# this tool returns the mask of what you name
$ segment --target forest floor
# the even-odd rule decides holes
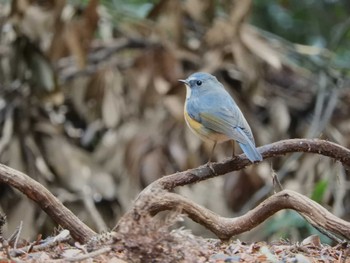
[[[41,251],[33,251],[25,253],[19,256],[12,256],[8,257],[5,249],[0,254],[0,262],[93,262],[113,262],[117,263],[128,262],[213,262],[217,263],[222,262],[310,262],[350,262],[350,249],[345,245],[339,245],[332,247],[326,244],[321,244],[318,246],[311,244],[301,244],[297,243],[293,244],[286,241],[278,241],[269,243],[263,242],[246,243],[238,240],[232,240],[228,242],[224,242],[214,239],[206,239],[195,238],[179,232],[175,234],[182,237],[184,244],[182,248],[177,241],[175,244],[177,253],[167,253],[174,244],[170,243],[160,245],[156,242],[153,244],[147,243],[147,247],[154,246],[151,252],[141,246],[132,248],[133,252],[125,250],[130,249],[117,244],[107,246],[88,252],[83,248],[77,245],[71,245],[67,243],[61,243],[53,247],[45,249]],[[148,242],[148,237],[140,237],[140,239],[145,238],[144,243]],[[186,251],[187,257],[182,251]],[[204,245],[199,248],[199,244]]]
[[[280,240],[268,243],[263,241],[250,243],[246,243],[236,239],[225,241],[199,237],[192,234],[189,230],[181,229],[169,230],[169,224],[149,218],[145,218],[136,226],[134,222],[126,226],[120,226],[116,232],[103,234],[88,244],[82,245],[69,239],[69,232],[65,230],[61,231],[57,236],[34,242],[21,248],[21,241],[17,241],[17,249],[13,249],[14,243],[6,245],[7,241],[3,240],[0,255],[0,262],[113,262],[117,263],[128,262],[247,262],[345,262],[350,262],[350,248],[347,242],[333,246],[320,243],[319,235],[312,235],[301,242],[294,243],[284,240]]]

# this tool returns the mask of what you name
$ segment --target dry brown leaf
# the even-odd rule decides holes
[[[233,32],[230,25],[229,21],[226,20],[221,18],[216,18],[211,28],[206,32],[205,37],[204,36],[205,41],[209,47],[214,47],[221,46],[221,47],[231,42],[233,37]]]
[[[181,76],[181,66],[174,54],[169,48],[161,46],[154,46],[147,51],[139,55],[135,60],[135,65],[128,72],[126,87],[130,100],[138,107],[137,110],[151,107],[158,104],[162,98],[162,96],[170,92],[173,85],[178,85],[178,80]]]
[[[76,60],[77,66],[80,68],[84,68],[86,64],[86,55],[91,42],[98,24],[99,17],[97,11],[99,0],[91,0],[80,17],[77,18],[75,17],[68,21],[64,21],[60,20],[56,22],[55,34],[51,43],[51,46],[48,52],[49,59],[54,62],[61,58],[70,54],[74,56]]]
[[[161,0],[155,5],[148,15],[148,18],[157,22],[154,25],[158,32],[157,36],[161,36],[165,40],[172,42],[178,43],[178,44],[182,42],[182,28],[183,30],[182,21],[182,3],[179,1],[165,0]]]
[[[321,247],[321,241],[319,235],[312,235],[304,239],[301,243],[302,246],[306,246]]]
[[[315,261],[311,258],[309,257],[306,257],[302,254],[298,254],[295,256],[295,260],[296,259],[298,263],[310,263]]]
[[[177,193],[188,198],[198,204],[205,207],[210,210],[222,216],[227,217],[232,217],[232,212],[227,205],[224,197],[223,188],[226,180],[222,177],[217,177],[210,180],[204,181],[199,184],[189,185],[191,186],[186,186],[176,189]],[[213,235],[208,230],[194,222],[190,220],[185,221],[187,227],[192,230],[194,234],[207,235]]]
[[[225,183],[223,189],[225,197],[226,202],[230,208],[234,211],[239,211],[242,207],[251,197],[254,193],[264,185],[264,181],[261,178],[257,173],[260,170],[256,167],[253,169],[243,170],[236,172],[230,176],[225,177]]]
[[[188,158],[188,153],[183,145],[183,143],[180,135],[184,134],[179,130],[181,129],[177,129],[177,132],[173,132],[171,136],[172,136],[169,143],[168,142],[169,158],[170,158],[175,161],[176,165],[176,170],[184,170],[187,168]]]
[[[37,226],[38,228],[36,217],[37,215],[35,214],[36,210],[35,205],[34,207],[29,199],[23,197],[13,208],[14,208],[6,213],[7,217],[7,222],[5,232],[5,236],[9,237],[20,225],[22,220],[23,223],[20,234],[20,238],[27,239],[36,235],[37,233]]]
[[[204,66],[198,71],[209,72],[214,72],[221,68],[224,64],[224,55],[221,49],[215,49],[207,52],[206,53],[203,57]]]
[[[52,34],[55,24],[58,19],[65,4],[65,0],[40,1],[38,0],[13,0],[11,6],[10,21],[16,25],[19,30],[30,39],[34,42],[39,43],[42,51],[47,50],[51,42]]]
[[[127,261],[125,261],[116,257],[110,257],[112,258],[108,258],[108,262],[111,263],[127,263]]]
[[[79,78],[73,81],[73,88],[69,90],[67,95],[72,101],[75,109],[78,113],[87,123],[91,123],[101,118],[101,112],[103,109],[103,102],[107,88],[106,84],[109,68],[99,70],[94,74],[89,77],[85,77]],[[110,81],[109,84],[113,84]],[[108,87],[111,88],[111,86]]]
[[[71,258],[75,256],[81,255],[82,254],[82,250],[77,248],[72,248],[70,249],[65,249],[62,254],[62,257],[65,258]]]
[[[29,135],[28,135],[24,138],[24,142],[26,146],[33,156],[35,166],[38,171],[47,181],[51,181],[51,183],[54,179],[54,175],[50,170],[42,155],[42,154],[39,149],[33,138]]]
[[[11,167],[20,171],[24,172],[26,171],[25,166],[26,168],[26,165],[23,159],[23,155],[21,153],[21,143],[17,135],[13,135],[11,140],[7,149],[4,154],[1,155],[1,162],[6,164]]]
[[[183,121],[184,116],[183,110],[184,104],[183,100],[185,99],[179,98],[178,96],[172,95],[167,96],[163,97],[163,101],[164,105],[168,111],[169,111],[173,118],[179,121]]]
[[[188,129],[185,125],[186,125],[185,121],[183,121],[183,126],[184,124],[185,129],[184,133],[185,133],[184,137],[185,139],[185,143],[187,146],[188,150],[190,154],[197,154],[198,158],[196,159],[199,160],[200,151],[200,147],[202,143],[202,142],[198,137],[193,134],[193,132]]]
[[[120,121],[126,110],[126,106],[125,101],[123,97],[124,96],[123,91],[123,78],[118,70],[107,69],[104,74],[105,90],[103,98],[102,107],[101,109],[102,113],[102,118],[107,128],[112,128],[117,126]]]
[[[158,147],[148,152],[143,156],[138,165],[140,170],[141,180],[143,184],[143,186],[146,186],[158,179],[163,175],[166,174],[166,168],[167,158],[161,147]]]
[[[137,172],[137,167],[138,163],[135,160],[133,167],[127,166],[132,162],[135,157],[132,153],[132,149],[128,149],[139,131],[140,131],[140,123],[137,121],[132,122],[130,121],[121,126],[116,130],[110,130],[109,132],[105,133],[99,145],[94,152],[94,159],[104,167],[106,172],[112,173],[118,184],[118,193],[118,201],[120,204],[122,211],[127,210],[130,206],[135,197],[141,190],[139,179],[139,174],[133,174]],[[131,152],[131,159],[127,152],[127,151]],[[136,156],[137,152],[135,152]]]
[[[130,140],[127,147],[126,146],[125,158],[125,162],[126,168],[129,172],[130,175],[134,178],[140,178],[140,163],[142,158],[151,148],[151,142],[149,136],[148,136],[144,134],[137,134],[134,138],[130,139]]]
[[[212,27],[207,32],[205,36],[206,43],[211,47],[220,47],[221,51],[227,45],[231,45],[231,52],[233,56],[234,62],[243,75],[243,86],[253,91],[257,89],[259,83],[262,79],[262,75],[263,69],[260,57],[252,53],[242,38],[242,35],[245,35],[249,33],[244,32],[245,27],[244,20],[248,17],[251,6],[251,1],[235,1],[234,5],[231,9],[230,18],[224,20],[220,18],[216,18]],[[265,49],[270,51],[267,46],[261,44]],[[275,60],[271,60],[276,64],[277,64]],[[248,44],[253,45],[253,42]],[[215,69],[217,67],[211,67]]]
[[[277,53],[275,48],[271,47],[267,41],[261,37],[257,31],[257,29],[250,25],[244,24],[240,31],[240,37],[244,45],[254,54],[272,67],[280,71],[282,67],[282,62],[279,53]]]
[[[60,182],[68,189],[74,192],[82,193],[86,187],[90,188],[92,193],[100,196],[108,200],[116,196],[116,189],[111,175],[107,173],[94,162],[90,155],[81,149],[68,143],[66,139],[58,135],[54,137],[43,137],[43,146],[46,153],[46,157],[48,162],[59,178]]]
[[[216,1],[214,0],[207,1],[195,0],[188,0],[184,2],[184,8],[194,20],[195,20],[202,23],[209,23],[211,22],[215,15],[216,8]]]
[[[261,81],[262,66],[259,62],[258,58],[251,54],[247,48],[238,41],[232,43],[232,53],[234,56],[234,60],[238,68],[242,73],[244,77],[243,86],[248,88],[248,90],[256,90],[258,87],[258,83],[260,79]]]
[[[270,139],[270,141],[274,141],[282,139],[287,133],[291,121],[291,117],[287,106],[283,100],[279,98],[275,98],[271,100],[269,100],[269,102],[268,107],[270,120],[271,130],[270,134],[272,135]]]
[[[171,87],[169,82],[168,82],[162,77],[158,76],[157,78],[157,75],[154,79],[154,87],[159,94],[164,95],[168,93]]]

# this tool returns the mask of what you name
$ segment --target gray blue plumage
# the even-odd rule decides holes
[[[216,142],[221,142],[229,140],[233,140],[237,141],[243,151],[251,162],[261,161],[262,157],[255,147],[255,142],[250,128],[241,111],[233,99],[220,82],[213,76],[207,73],[198,72],[193,74],[183,81],[187,87],[187,96],[185,106],[185,112],[190,116],[186,120],[191,129],[204,140],[210,140]]]

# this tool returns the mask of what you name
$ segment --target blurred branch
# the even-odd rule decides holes
[[[129,48],[135,48],[133,49],[141,48],[145,48],[153,44],[141,39],[131,39],[124,38],[108,43],[98,43],[96,40],[93,46],[93,49],[87,58],[87,66],[83,69],[77,67],[73,56],[60,59],[57,64],[57,68],[59,72],[59,76],[60,80],[64,83],[73,79],[77,77],[89,75],[96,72],[98,69],[99,63],[104,62],[116,53],[124,49]]]
[[[212,163],[210,168],[206,165],[196,168],[166,176],[152,183],[140,193],[135,202],[134,208],[121,219],[115,228],[116,231],[123,222],[130,220],[139,220],[141,211],[146,211],[156,214],[162,210],[182,209],[190,218],[206,227],[222,239],[226,239],[243,232],[250,230],[278,211],[284,209],[292,209],[297,211],[313,225],[318,228],[331,232],[344,237],[350,240],[350,223],[344,221],[336,217],[329,212],[317,203],[302,195],[291,191],[285,190],[267,199],[257,207],[246,214],[240,217],[232,219],[220,217],[211,211],[194,203],[179,195],[166,192],[174,189],[176,187],[194,183],[228,173],[229,172],[240,170],[251,164],[244,154],[232,159],[217,163]],[[260,147],[258,148],[264,159],[278,156],[294,152],[316,153],[322,155],[327,156],[339,161],[346,166],[350,166],[350,150],[334,143],[323,140],[315,139],[289,139]]]
[[[9,144],[13,134],[13,128],[14,124],[13,117],[13,107],[9,107],[6,111],[5,116],[5,118],[2,131],[2,135],[0,139],[0,157],[4,150],[8,144]]]
[[[13,187],[20,191],[33,201],[53,219],[56,223],[69,230],[73,238],[78,241],[84,243],[91,239],[96,233],[81,221],[54,196],[43,186],[28,176],[16,170],[1,164],[0,165],[0,183],[4,183]]]

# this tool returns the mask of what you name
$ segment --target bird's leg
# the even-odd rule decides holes
[[[235,152],[235,141],[233,140],[231,140],[232,148],[233,148],[232,153],[232,159],[234,159],[236,157]]]
[[[207,163],[207,165],[210,169],[215,176],[216,174],[216,173],[213,167],[212,168],[211,160],[214,152],[215,146],[216,148],[217,141],[214,141],[214,143],[210,154],[209,159]]]
[[[209,157],[208,164],[210,163],[214,152],[214,150],[216,146],[217,142],[215,140],[214,143]]]

